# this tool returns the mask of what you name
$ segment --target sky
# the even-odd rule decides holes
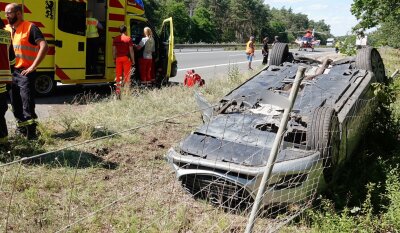
[[[302,13],[308,15],[308,18],[317,21],[324,19],[327,24],[331,26],[331,33],[335,36],[342,36],[347,34],[351,32],[351,28],[357,24],[357,20],[350,12],[351,5],[353,1],[351,0],[265,0],[263,1],[271,7],[280,8],[284,7],[287,9],[291,7],[294,13]]]

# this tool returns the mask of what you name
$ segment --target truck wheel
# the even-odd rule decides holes
[[[373,72],[377,82],[387,82],[387,78],[385,74],[385,69],[384,64],[381,57],[379,53],[375,48],[369,47],[363,47],[357,51],[355,63],[355,67],[359,69],[362,69]]]
[[[48,96],[54,93],[56,88],[56,82],[54,79],[52,74],[48,73],[38,73],[37,77],[36,77],[34,85],[36,93],[39,96]]]
[[[317,107],[314,111],[311,117],[310,121],[307,125],[307,144],[309,149],[319,151],[321,158],[323,161],[323,172],[325,180],[327,183],[331,182],[333,177],[333,173],[338,163],[339,157],[340,141],[340,137],[339,124],[337,116],[333,108],[329,107]]]
[[[286,59],[288,57],[289,51],[288,45],[285,43],[275,43],[273,46],[273,47],[270,54],[270,65],[281,65]]]

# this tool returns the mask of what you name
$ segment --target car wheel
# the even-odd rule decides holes
[[[48,73],[38,73],[38,74],[35,79],[34,85],[36,94],[39,96],[48,96],[54,93],[57,85],[55,80],[54,79],[52,74]]]
[[[281,65],[286,59],[288,57],[289,51],[288,45],[285,43],[275,43],[271,51],[270,58],[270,65]]]
[[[371,71],[373,72],[377,82],[386,82],[387,78],[385,74],[385,69],[383,61],[379,53],[375,48],[369,47],[363,47],[357,51],[355,63],[356,68]]]
[[[321,158],[323,161],[323,172],[325,180],[328,184],[332,181],[333,177],[333,173],[337,164],[339,160],[340,138],[339,122],[336,114],[333,108],[329,107],[319,107],[315,109],[309,122],[307,125],[307,144],[309,149],[319,151]]]

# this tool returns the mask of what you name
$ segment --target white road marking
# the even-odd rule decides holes
[[[248,63],[248,61],[243,61],[245,62],[237,62],[221,64],[214,65],[202,66],[196,67],[184,68],[178,69],[178,73],[180,71],[184,71],[192,69],[202,69],[216,67],[227,66],[231,65],[240,64]],[[258,62],[263,60],[253,60],[253,62]]]

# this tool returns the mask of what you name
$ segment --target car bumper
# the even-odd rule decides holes
[[[171,164],[176,173],[177,178],[181,181],[185,189],[194,196],[198,196],[212,200],[215,204],[222,205],[233,202],[237,207],[241,201],[251,202],[254,200],[266,166],[258,167],[246,166],[220,161],[212,161],[198,157],[186,155],[182,155],[171,148],[168,152],[166,156],[167,161]],[[296,203],[304,200],[314,194],[317,188],[323,180],[322,171],[323,167],[319,152],[315,151],[304,151],[304,156],[299,158],[276,163],[273,168],[267,187],[267,191],[263,198],[263,205],[270,205],[276,203]],[[294,150],[298,153],[299,149],[286,149],[285,153],[290,153],[290,150]]]

